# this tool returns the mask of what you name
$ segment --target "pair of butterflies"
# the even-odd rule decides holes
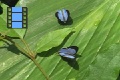
[[[78,50],[78,47],[76,46],[71,46],[69,47],[60,49],[59,51],[59,55],[63,57],[65,57],[69,59],[75,59],[76,58],[76,54]]]
[[[64,9],[60,10],[58,10],[55,14],[56,18],[57,16],[58,21],[65,23],[67,23],[70,16],[70,14],[68,10]]]
[[[71,59],[75,59],[76,57],[75,56],[76,52],[77,54],[78,48],[77,46],[71,46],[69,47],[60,49],[59,51],[59,55],[63,57],[65,57]],[[58,21],[65,23],[67,23],[69,18],[70,18],[70,14],[68,10],[64,9],[60,10],[58,10],[55,14],[56,18],[57,16]]]

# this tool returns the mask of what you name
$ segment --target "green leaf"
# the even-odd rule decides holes
[[[41,38],[37,44],[36,51],[40,53],[40,52],[49,50],[50,49],[53,47],[55,47],[61,44],[65,38],[72,30],[71,28],[65,28],[63,29],[62,29],[50,32],[42,37]]]
[[[37,59],[36,59],[49,76],[51,80],[105,80],[115,80],[118,78],[120,69],[119,53],[120,41],[120,0],[62,0],[58,1],[54,0],[48,0],[47,2],[44,0],[32,0],[28,1],[24,0],[20,0],[22,6],[27,6],[29,15],[28,16],[28,29],[25,38],[24,38],[32,50],[36,50],[36,44],[40,41],[39,39],[53,31],[54,31],[65,28],[74,28],[75,33],[68,38],[67,41],[62,41],[62,45],[41,53],[42,54],[38,54]],[[5,48],[0,48],[0,79],[5,80],[38,80],[38,79],[42,80],[46,80],[42,73],[39,70],[31,60],[25,56],[18,50],[14,46],[10,45]],[[60,49],[64,47],[73,46],[73,45],[79,47],[77,54],[82,56],[77,58],[75,62],[71,60],[67,62],[63,60],[60,56],[57,55],[59,50]],[[73,20],[73,24],[71,25],[60,25],[57,20],[55,16],[55,12],[60,9],[63,9],[61,8],[65,8],[70,11],[70,15]],[[1,22],[1,17],[3,22],[5,22],[5,17],[0,16],[0,20]],[[15,41],[19,44],[24,48],[22,44],[19,40]],[[2,24],[0,23],[0,25],[5,25],[7,24]],[[110,61],[111,58],[111,63]]]
[[[3,47],[4,43],[4,42],[0,40],[0,47]]]
[[[120,44],[113,44],[115,45],[111,45],[110,48],[107,49],[101,52],[100,51],[96,58],[89,67],[88,73],[89,72],[87,76],[84,80],[98,80],[96,79],[103,80],[116,80],[116,79],[119,75],[118,76],[120,68],[120,63],[119,65],[120,61]]]

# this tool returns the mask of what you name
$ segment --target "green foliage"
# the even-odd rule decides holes
[[[61,0],[56,2],[56,0],[51,0],[46,2],[45,0],[34,0],[30,2],[21,1],[20,5],[26,5],[28,8],[29,15],[28,27],[27,31],[22,29],[21,30],[7,29],[6,26],[6,12],[5,14],[6,6],[2,5],[4,10],[4,14],[0,16],[0,33],[13,37],[18,37],[23,38],[24,36],[24,40],[28,43],[28,45],[33,52],[37,52],[42,54],[37,54],[37,60],[43,69],[47,74],[50,78],[52,80],[115,80],[118,78],[120,69],[120,34],[120,26],[119,28],[120,22],[120,0],[65,0]],[[0,72],[0,79],[5,80],[45,80],[45,77],[43,75],[32,61],[24,55],[23,54],[25,53],[20,52],[15,46],[9,45],[10,46],[5,46],[5,48],[0,48],[0,67],[1,65]],[[77,54],[82,56],[78,58],[77,57],[76,62],[72,61],[68,63],[62,59],[60,58],[62,57],[55,55],[57,54],[59,49],[63,47],[74,46],[72,45],[80,47],[77,53]],[[70,15],[73,20],[73,24],[71,25],[60,25],[57,21],[55,14],[56,11],[63,8],[65,8],[70,11],[71,15]],[[20,40],[15,40],[14,38],[14,41],[24,48],[26,50],[27,50],[25,46],[22,44]],[[74,35],[73,33],[67,40],[64,40],[72,31],[74,31]]]
[[[61,44],[66,36],[73,30],[70,28],[64,28],[66,29],[62,29],[51,32],[46,35],[43,36],[37,44],[36,51],[40,53],[41,52],[46,51],[52,48],[53,47],[55,47]]]
[[[93,62],[89,67],[89,72],[87,76],[84,80],[98,80],[96,79],[103,80],[116,80],[117,76],[118,77],[120,66],[119,61],[120,63],[120,44],[114,44],[110,46],[111,47],[101,52],[100,51],[96,58]]]
[[[2,41],[0,41],[0,47],[4,46],[4,42]]]

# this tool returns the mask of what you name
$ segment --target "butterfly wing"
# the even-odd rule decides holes
[[[75,58],[74,54],[76,53],[74,49],[62,48],[61,50],[60,48],[59,54],[60,56],[68,58],[73,59]]]
[[[72,55],[71,55],[64,53],[60,53],[59,52],[60,56],[72,59],[76,58]]]
[[[77,54],[78,48],[77,46],[71,46],[66,48],[70,49],[68,48],[70,48],[75,50]]]
[[[71,48],[68,48],[68,54],[71,55],[75,55],[76,54],[76,50]]]
[[[62,21],[64,21],[62,11],[60,9],[58,12],[58,19]]]
[[[64,21],[65,23],[68,19],[68,12],[64,9],[62,10],[63,14],[62,12]]]
[[[68,10],[64,9],[57,11],[55,14],[56,17],[61,21],[65,23],[66,23],[66,22],[68,19],[69,15]]]
[[[68,52],[67,48],[63,48],[59,50],[59,53],[68,53]]]

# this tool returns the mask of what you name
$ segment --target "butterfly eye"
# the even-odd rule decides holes
[[[69,11],[65,9],[61,9],[63,10],[58,10],[55,14],[55,15],[59,21],[64,22],[62,23],[66,23],[68,21],[69,15]]]

